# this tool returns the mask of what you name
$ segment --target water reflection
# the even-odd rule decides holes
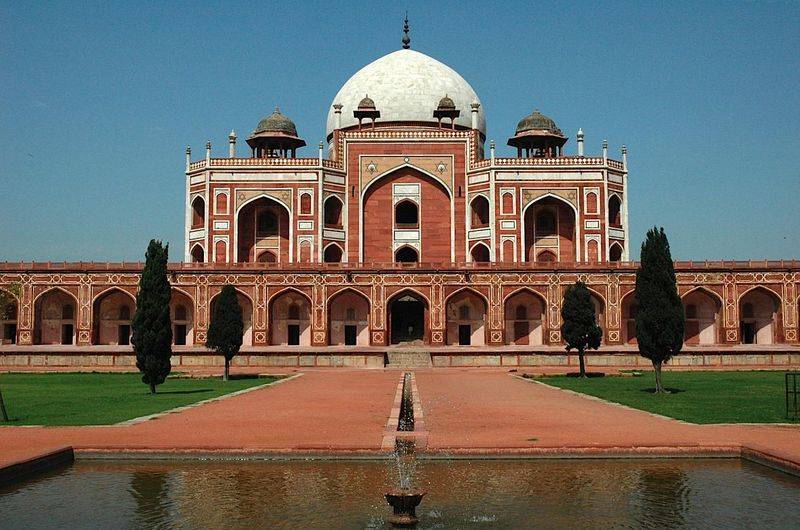
[[[414,483],[429,492],[418,512],[421,528],[556,528],[597,527],[620,528],[731,527],[790,528],[800,519],[800,479],[736,460],[595,460],[573,461],[533,460],[453,460],[418,462]],[[61,474],[0,491],[0,527],[63,528],[386,528],[389,511],[382,494],[398,480],[394,462],[340,461],[241,462],[80,462]]]

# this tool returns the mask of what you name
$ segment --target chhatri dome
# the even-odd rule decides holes
[[[478,96],[468,82],[452,68],[424,54],[407,47],[407,34],[403,42],[404,48],[388,54],[367,65],[357,72],[343,85],[334,98],[327,119],[326,135],[330,138],[335,127],[335,112],[332,105],[342,104],[341,121],[342,128],[358,125],[358,120],[353,113],[367,93],[380,113],[379,122],[406,121],[438,123],[433,114],[445,94],[461,112],[459,117],[455,118],[455,124],[471,129],[471,118],[470,105],[474,102],[480,103]],[[478,127],[485,138],[486,128],[483,107],[478,108]]]

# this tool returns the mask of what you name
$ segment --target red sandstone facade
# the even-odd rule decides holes
[[[252,157],[236,157],[236,134],[230,134],[228,158],[212,157],[210,142],[203,159],[192,162],[187,148],[185,263],[171,266],[173,329],[176,345],[203,345],[215,297],[226,283],[237,286],[245,317],[245,345],[323,346],[328,345],[379,346],[408,342],[433,346],[544,346],[561,344],[560,311],[565,288],[579,279],[589,284],[606,345],[634,344],[634,263],[629,262],[627,155],[623,147],[621,160],[609,159],[606,141],[599,156],[583,156],[583,133],[579,130],[577,155],[564,155],[566,138],[550,119],[536,111],[522,120],[509,144],[518,148],[518,158],[496,158],[494,142],[484,156],[485,127],[478,100],[464,103],[471,90],[466,84],[456,102],[443,92],[425,109],[402,107],[408,103],[384,91],[385,108],[379,97],[333,103],[327,157],[320,144],[317,158],[296,158],[295,149],[304,145],[291,121],[276,110],[248,138]],[[3,342],[19,344],[127,345],[140,264],[0,264],[0,287],[13,294],[0,322]],[[687,312],[686,341],[688,345],[797,344],[800,262],[737,262],[677,263],[679,289]],[[387,56],[415,72],[441,63],[406,49]],[[343,124],[343,112],[349,111],[359,122]],[[467,84],[454,72],[454,83]]]

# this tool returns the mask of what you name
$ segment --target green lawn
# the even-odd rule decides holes
[[[644,372],[640,377],[616,376],[584,379],[562,376],[540,378],[543,383],[587,394],[635,408],[695,423],[765,423],[788,422],[785,413],[784,373],[764,371],[732,372],[693,372],[663,372],[663,383],[672,393],[665,395],[653,394],[654,377],[652,372]]]
[[[4,424],[0,414],[0,425],[96,425],[111,424],[167,410],[274,381],[274,377],[255,377],[234,379],[224,383],[220,377],[210,378],[191,378],[171,377],[163,384],[157,387],[157,395],[149,395],[149,387],[141,382],[141,375],[137,373],[71,373],[17,374],[0,374],[0,389],[3,395],[10,421]]]

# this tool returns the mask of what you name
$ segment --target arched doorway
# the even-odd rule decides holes
[[[618,196],[614,195],[611,195],[608,201],[608,213],[609,225],[614,228],[622,228],[621,215],[621,202]]]
[[[348,289],[336,294],[330,299],[328,312],[329,318],[329,345],[354,345],[365,346],[369,345],[369,313],[370,309],[369,302],[364,295]]]
[[[270,300],[270,341],[271,345],[310,346],[311,342],[311,322],[310,301],[306,296],[295,290],[287,290]]]
[[[323,212],[324,228],[342,229],[343,225],[342,217],[343,203],[337,196],[331,195],[325,201],[323,205]]]
[[[613,262],[617,262],[621,261],[622,257],[622,248],[619,244],[615,243],[610,246],[609,251],[609,261]]]
[[[268,250],[263,250],[258,254],[257,258],[257,262],[262,263],[276,263],[278,260],[276,255],[274,251]]]
[[[417,250],[409,246],[403,246],[396,251],[395,256],[395,262],[400,263],[415,263],[419,261],[419,256]]]
[[[471,220],[470,225],[472,229],[485,228],[489,226],[489,216],[490,209],[488,200],[483,195],[479,195],[471,201]]]
[[[289,262],[289,245],[290,223],[288,211],[284,206],[275,200],[267,197],[261,197],[244,205],[239,211],[237,218],[237,243],[238,247],[237,262],[254,262],[266,251],[271,252],[277,262]]]
[[[504,305],[506,343],[518,345],[542,345],[545,316],[545,304],[542,298],[529,290],[525,289],[507,298]]]
[[[112,288],[99,295],[93,303],[93,344],[100,345],[129,345],[131,336],[131,321],[135,308],[135,298],[128,293],[117,288]]]
[[[57,288],[48,291],[38,297],[34,305],[34,344],[76,344],[76,328],[77,300],[74,295]]]
[[[340,263],[342,260],[342,249],[336,243],[331,243],[324,249],[323,256],[323,261],[326,263]]]
[[[537,261],[539,255],[544,249],[557,257],[558,261],[577,261],[576,230],[576,216],[575,211],[571,205],[563,200],[549,196],[531,203],[526,208],[523,216],[525,259],[530,262]]]
[[[626,344],[633,345],[637,345],[636,332],[636,318],[638,311],[638,301],[636,300],[635,291],[632,291],[624,297],[622,301],[622,315],[621,330],[623,334],[622,340]]]
[[[18,312],[18,305],[16,297],[8,291],[3,290],[0,293],[0,302],[3,302],[0,306],[0,344],[12,344],[16,343]]]
[[[192,216],[191,229],[199,229],[204,228],[205,224],[205,201],[202,196],[197,196],[192,202]]]
[[[483,298],[473,291],[467,289],[458,292],[449,298],[446,305],[447,333],[447,344],[454,345],[485,345],[486,323],[486,304]]]
[[[780,300],[774,293],[762,287],[758,287],[744,294],[740,299],[739,306],[741,340],[742,344],[772,344],[776,342],[778,337],[777,328],[777,317],[780,307]]]
[[[197,244],[192,247],[192,249],[190,253],[191,257],[191,261],[194,263],[203,263],[205,260],[205,255],[203,247],[199,244]]]
[[[605,306],[604,302],[601,297],[594,292],[590,291],[590,296],[594,309],[596,321],[599,326],[600,326],[603,333],[602,338],[602,343],[605,343],[606,333],[605,310]]]
[[[718,343],[718,323],[721,307],[720,301],[701,288],[687,293],[682,299],[685,317],[685,327],[684,342],[688,345],[710,345]]]
[[[471,250],[471,258],[472,262],[481,263],[486,263],[490,262],[490,253],[489,249],[485,244],[481,243],[477,243]]]
[[[451,202],[450,191],[441,181],[418,170],[408,167],[402,167],[370,182],[364,192],[362,205],[363,239],[360,246],[363,251],[363,263],[386,263],[394,261],[398,242],[392,229],[395,223],[409,221],[409,225],[414,225],[412,208],[398,211],[392,207],[396,198],[395,190],[401,190],[404,197],[411,198],[418,207],[417,216],[418,233],[404,234],[409,238],[401,241],[417,240],[419,254],[427,261],[436,262],[450,262],[452,245],[451,240]]]
[[[186,294],[173,288],[171,295],[170,304],[170,313],[173,330],[173,344],[179,346],[185,345],[189,346],[194,344],[193,313],[194,302]]]
[[[428,343],[427,325],[428,319],[428,304],[422,296],[412,291],[403,291],[393,297],[387,305],[389,309],[389,316],[388,321],[390,328],[390,344],[413,343]]]
[[[243,337],[242,346],[252,346],[253,342],[252,337],[253,332],[252,327],[252,322],[253,306],[251,300],[242,293],[237,290],[237,301],[242,311],[243,327]],[[213,317],[216,306],[218,294],[210,301],[209,324]]]

